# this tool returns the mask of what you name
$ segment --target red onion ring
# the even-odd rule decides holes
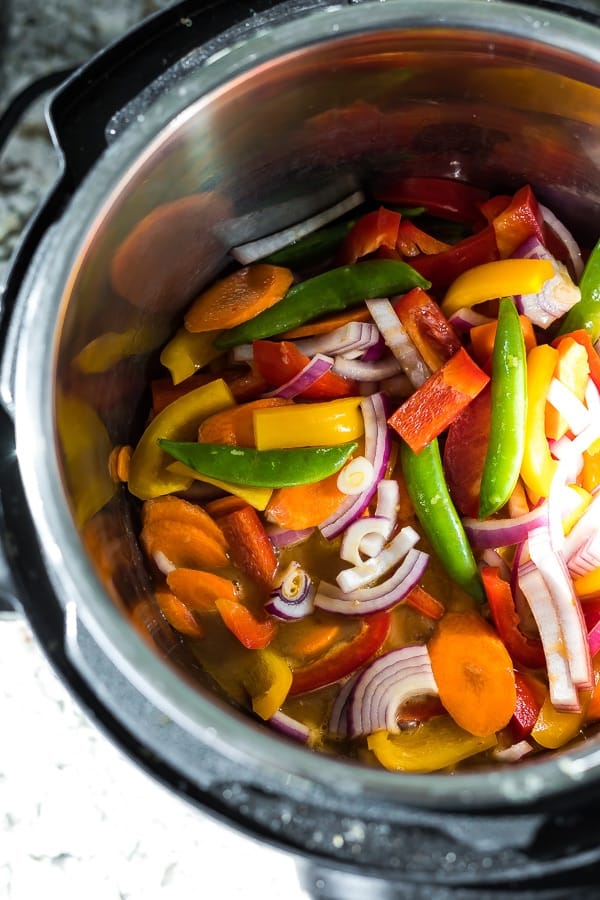
[[[472,546],[477,549],[497,548],[521,543],[528,535],[531,529],[548,523],[548,503],[543,503],[521,517],[484,520],[467,517],[463,519],[464,530]]]
[[[278,397],[286,399],[293,399],[299,396],[321,378],[325,374],[330,371],[333,365],[333,359],[329,357],[318,354],[311,359],[303,369],[287,382],[279,387],[275,390],[264,395],[266,397]]]

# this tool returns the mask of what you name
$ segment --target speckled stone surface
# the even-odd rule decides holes
[[[292,859],[240,835],[184,804],[141,772],[89,722],[51,670],[24,621],[0,619],[0,898],[15,900],[187,900],[203,896],[225,900],[302,899]],[[0,109],[25,85],[40,75],[84,60],[142,18],[168,4],[167,0],[100,0],[14,0],[7,42],[0,50]],[[39,102],[27,114],[0,156],[0,280],[23,226],[55,176],[56,163]],[[0,12],[6,10],[6,0],[0,0]]]

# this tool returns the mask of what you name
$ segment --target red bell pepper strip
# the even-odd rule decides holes
[[[516,611],[510,584],[502,579],[497,569],[493,567],[486,566],[481,569],[481,575],[494,624],[513,661],[528,668],[537,669],[545,666],[545,657],[541,640],[527,636],[519,629],[519,617]]]
[[[267,590],[271,588],[277,567],[277,561],[272,543],[258,515],[253,507],[247,505],[242,508],[233,510],[228,513],[217,518],[218,524],[225,536],[229,547],[229,554],[238,568],[257,582],[263,588]]]
[[[511,195],[494,195],[479,205],[480,211],[488,223],[489,224],[508,207],[512,199]]]
[[[514,674],[517,697],[514,714],[509,724],[510,730],[517,741],[525,739],[530,735],[537,721],[543,700],[535,689],[531,679],[516,670]]]
[[[410,265],[431,283],[434,290],[439,291],[446,289],[457,277],[465,271],[475,266],[497,260],[499,256],[494,229],[491,225],[453,245],[449,249],[437,254],[431,255],[424,254],[411,258]]]
[[[277,387],[281,386],[298,374],[309,363],[309,358],[300,352],[294,343],[289,341],[279,341],[255,340],[253,346],[254,362],[258,371],[268,384]],[[327,372],[305,391],[300,396],[304,399],[324,400],[341,398],[356,395],[356,383],[331,372]]]
[[[294,695],[309,692],[336,682],[349,675],[362,666],[380,649],[388,635],[391,623],[391,616],[389,610],[363,617],[360,633],[351,641],[340,645],[311,664],[293,671],[293,679],[289,694]]]
[[[535,236],[544,244],[544,225],[540,209],[537,201],[530,186],[526,185],[516,192],[508,206],[493,219],[492,224],[495,234],[498,248],[501,258],[509,258],[526,239]]]
[[[415,288],[393,301],[394,309],[409,336],[427,365],[433,371],[440,369],[461,347],[461,342],[453,327],[448,321],[435,301],[422,288]]]
[[[388,424],[397,431],[413,452],[417,454],[435,438],[441,434],[481,391],[489,381],[489,376],[478,367],[462,347],[454,356],[424,382],[393,414],[388,420]]]
[[[249,609],[242,603],[225,597],[220,597],[215,600],[215,606],[226,626],[247,649],[263,649],[269,645],[277,630],[277,623],[272,619],[259,620],[255,618]]]
[[[557,347],[562,340],[566,337],[570,337],[578,343],[585,347],[587,352],[591,378],[598,389],[600,389],[600,357],[595,348],[589,333],[584,329],[578,329],[559,336],[552,343],[552,347]]]
[[[437,254],[449,249],[450,245],[441,241],[419,228],[410,219],[405,219],[400,224],[397,237],[396,249],[405,257],[413,257],[422,253],[428,255]]]
[[[338,256],[338,265],[351,264],[382,247],[395,250],[401,219],[401,214],[381,207],[380,208],[363,216],[354,224],[341,245]]]
[[[375,185],[373,192],[377,199],[383,202],[409,206],[423,206],[430,214],[471,225],[481,219],[479,204],[485,201],[489,195],[486,191],[455,179],[419,176],[399,177],[388,176]]]

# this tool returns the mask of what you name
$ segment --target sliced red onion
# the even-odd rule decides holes
[[[573,683],[577,688],[586,689],[593,686],[593,673],[584,619],[579,601],[575,594],[572,582],[562,556],[553,551],[550,540],[549,527],[538,527],[530,532],[528,542],[531,559],[541,574],[550,592],[557,615],[564,642],[564,648]]]
[[[294,342],[297,349],[306,356],[311,357],[318,353],[323,353],[337,356],[350,354],[358,357],[368,348],[378,343],[380,335],[376,326],[371,323],[350,322],[325,334],[299,339]]]
[[[313,534],[315,528],[309,528],[296,530],[280,528],[276,526],[268,526],[267,532],[273,546],[277,549],[283,549],[292,547],[304,542]]]
[[[310,387],[325,374],[330,371],[333,365],[333,359],[317,353],[300,372],[287,382],[271,392],[264,395],[266,397],[278,397],[286,399],[293,399],[300,395]]]
[[[322,581],[315,597],[315,606],[321,609],[346,615],[362,615],[391,608],[405,598],[419,582],[427,567],[429,560],[428,554],[412,548],[406,556],[402,564],[390,578],[378,585],[356,590],[349,594],[344,593],[335,585]]]
[[[587,543],[600,534],[600,494],[595,494],[590,503],[564,540],[563,552],[569,569],[576,574],[582,574],[571,568],[571,561],[580,553]]]
[[[284,620],[293,620],[305,617],[313,612],[315,591],[311,578],[298,562],[292,561],[282,573],[270,594],[269,599],[265,605],[265,610],[270,614]]]
[[[458,310],[449,318],[449,322],[459,334],[467,334],[474,327],[496,321],[468,307],[463,307]]]
[[[506,562],[500,553],[495,548],[486,548],[481,555],[481,561],[484,565],[499,569],[503,580],[510,580],[510,571]]]
[[[527,740],[522,740],[505,748],[493,750],[492,754],[495,760],[502,762],[513,763],[518,761],[528,754],[533,751],[533,747]]]
[[[373,362],[382,358],[386,350],[386,346],[385,341],[378,328],[377,331],[378,336],[377,341],[370,345],[361,355],[361,360],[368,362]]]
[[[564,549],[565,539],[562,522],[562,494],[567,481],[574,481],[573,473],[582,463],[582,455],[600,436],[600,420],[594,420],[564,447],[568,448],[562,454],[551,484],[548,501],[550,534],[553,548],[558,551]]]
[[[344,494],[350,496],[356,496],[363,493],[370,488],[373,483],[375,476],[374,468],[372,462],[364,456],[357,456],[345,465],[343,467],[338,474],[336,484],[339,491]]]
[[[593,658],[600,649],[600,621],[598,621],[590,630],[588,633],[588,644],[590,649],[590,653]]]
[[[272,234],[233,248],[230,254],[241,264],[246,265],[266,257],[284,248],[335,220],[363,203],[365,199],[363,191],[356,191],[332,206],[294,225]]]
[[[555,408],[568,424],[568,428],[574,435],[578,435],[590,422],[590,414],[588,409],[579,399],[574,392],[569,389],[565,384],[555,377],[551,379],[547,395],[547,401]]]
[[[373,516],[361,517],[351,524],[344,533],[340,549],[340,555],[341,559],[358,567],[364,563],[363,547],[368,537],[380,538],[382,542],[381,550],[391,534],[392,525],[389,518],[375,515]],[[371,556],[365,552],[365,556]]]
[[[582,576],[600,567],[600,532],[596,532],[587,539],[577,552],[567,559],[567,567],[571,575],[576,576]]]
[[[352,689],[348,704],[348,730],[352,737],[371,734],[379,730],[386,730],[391,733],[400,731],[397,714],[401,706],[408,700],[425,695],[439,695],[426,645],[410,645],[387,652],[376,659],[364,669]]]
[[[481,520],[469,517],[463,519],[464,530],[472,546],[477,549],[496,548],[517,544],[524,540],[532,529],[548,523],[548,503],[543,503],[524,515],[512,518]]]
[[[405,399],[413,393],[414,388],[409,378],[404,372],[381,381],[379,386],[381,391],[385,392],[391,399]]]
[[[581,275],[584,267],[581,251],[579,246],[569,229],[558,218],[550,209],[539,203],[539,209],[546,225],[560,241],[564,246],[568,256],[568,262],[571,268],[572,274],[575,280],[579,281]]]
[[[520,588],[528,602],[537,625],[545,656],[549,682],[550,699],[555,709],[573,712],[580,712],[580,705],[577,690],[574,685],[569,666],[564,650],[562,631],[551,593],[542,575],[533,562],[529,561],[520,566],[518,579]]]
[[[383,379],[388,378],[396,374],[400,371],[400,365],[394,356],[389,355],[377,361],[353,360],[341,357],[337,357],[334,362],[333,369],[334,372],[344,377],[352,380],[378,382]]]
[[[389,523],[387,534],[371,532],[365,535],[360,546],[360,552],[372,558],[382,551],[386,542],[391,536],[396,525],[400,498],[400,491],[398,482],[393,479],[382,479],[377,486],[377,503],[375,511],[375,517],[384,519]]]
[[[386,343],[415,388],[421,386],[432,373],[405,330],[390,301],[386,298],[366,299],[367,307]]]
[[[268,724],[289,737],[304,743],[308,742],[310,735],[310,729],[307,725],[279,710],[268,719]]]
[[[525,314],[536,325],[545,329],[571,309],[581,298],[580,289],[573,282],[566,267],[554,258],[537,238],[533,237],[523,243],[513,254],[514,258],[545,259],[551,262],[554,269],[554,275],[545,282],[539,292],[515,296],[515,302],[520,312]]]
[[[414,548],[420,539],[420,535],[410,526],[404,526],[386,548],[376,556],[360,563],[353,568],[343,570],[337,575],[336,580],[339,587],[344,593],[349,594],[374,583],[385,575],[393,568],[399,566],[401,562],[409,551]]]
[[[391,445],[387,423],[387,399],[382,393],[376,393],[363,399],[360,405],[364,421],[365,431],[364,439],[365,457],[372,463],[374,470],[374,481],[361,495],[347,497],[340,505],[336,511],[318,526],[325,539],[333,539],[342,533],[346,527],[358,518],[368,506],[376,490],[378,482],[384,476],[391,452]]]
[[[344,682],[337,695],[332,706],[328,723],[328,732],[336,737],[343,738],[348,735],[348,719],[347,715],[348,701],[353,688],[361,673],[356,673]]]

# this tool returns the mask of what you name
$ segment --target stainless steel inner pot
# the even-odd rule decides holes
[[[367,817],[375,808],[380,821],[411,821],[407,810],[522,811],[598,784],[600,745],[594,737],[563,751],[512,767],[453,775],[402,776],[312,753],[277,735],[226,703],[195,670],[157,611],[135,535],[132,503],[108,478],[107,458],[114,445],[136,440],[149,402],[145,390],[149,373],[156,372],[157,351],[196,292],[223,267],[231,245],[278,229],[332,202],[379,171],[447,176],[509,192],[526,182],[585,240],[596,239],[600,220],[600,32],[590,23],[521,5],[475,0],[386,0],[382,2],[283,4],[190,54],[140,101],[109,124],[109,147],[45,237],[21,291],[12,321],[3,364],[2,397],[15,422],[19,469],[47,572],[64,615],[66,652],[93,691],[152,754],[176,767],[185,783],[201,790],[235,782],[237,791],[256,790],[340,812],[352,809]],[[115,271],[115,253],[130,233],[141,230],[146,235],[136,270]],[[162,227],[156,209],[174,203],[181,214],[176,229]]]

